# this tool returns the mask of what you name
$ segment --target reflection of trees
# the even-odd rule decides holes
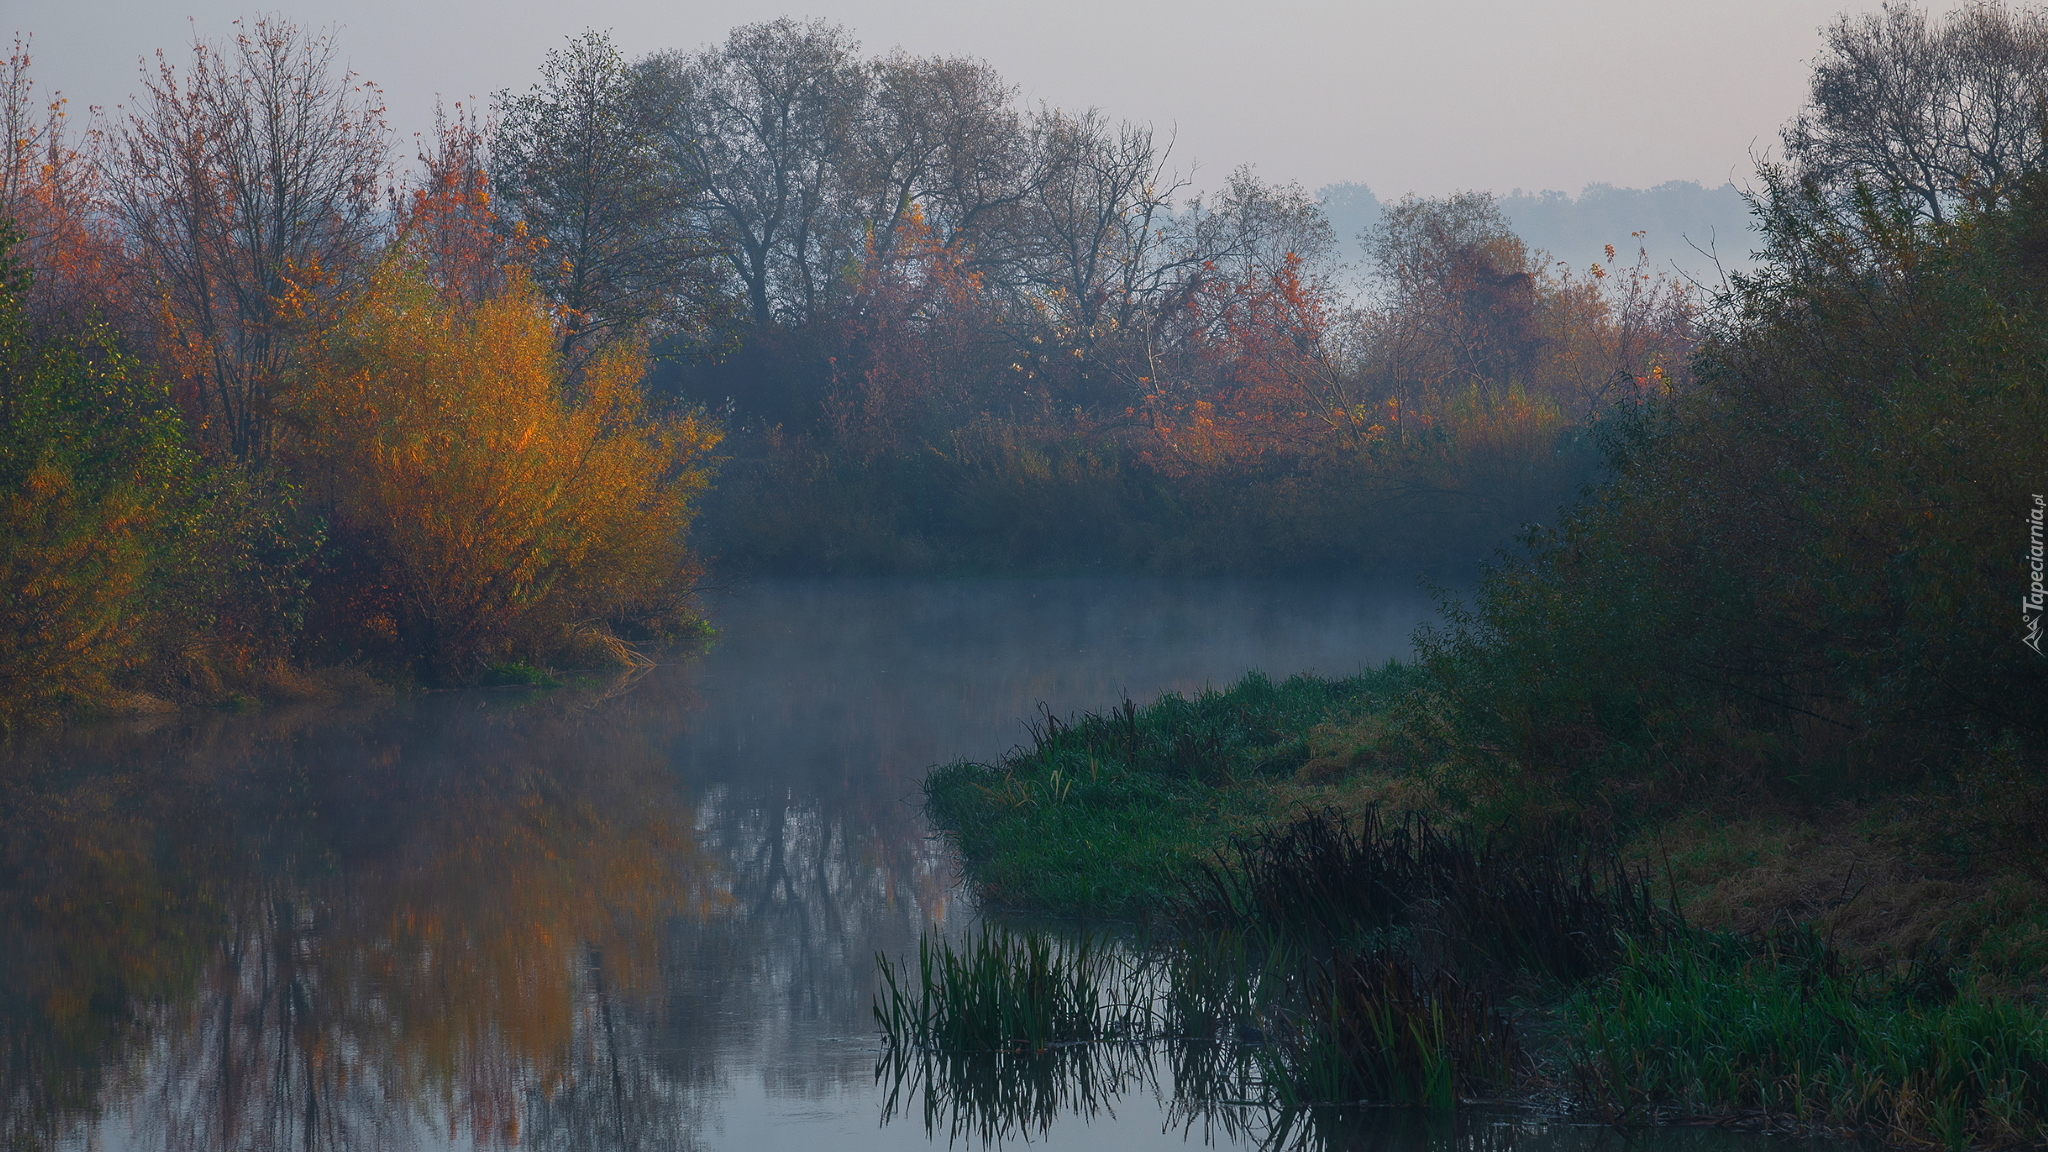
[[[671,685],[607,700],[561,694],[479,709],[476,697],[428,698],[87,734],[12,764],[0,787],[0,938],[27,942],[0,948],[0,1075],[9,1144],[44,1143],[83,1122],[132,1126],[139,1144],[181,1149],[402,1147],[446,1139],[546,1147],[688,1147],[735,1061],[768,1069],[769,1091],[808,1095],[866,1086],[867,1060],[785,1060],[823,1035],[868,1033],[876,951],[901,951],[950,909],[949,871],[909,804],[858,786],[798,797],[734,770],[697,805],[685,804],[671,773],[687,712]]]
[[[623,1062],[602,1052],[607,1021],[637,1012],[658,984],[662,924],[704,913],[722,900],[683,806],[641,732],[561,707],[570,698],[537,708],[446,716],[399,704],[312,723],[201,725],[179,735],[174,764],[80,774],[76,747],[62,773],[16,772],[7,799],[7,886],[0,894],[0,935],[24,942],[6,953],[5,1078],[10,1143],[41,1142],[95,1103],[125,1112],[145,1142],[171,1148],[335,1148],[404,1146],[421,1127],[489,1143],[514,1140],[530,1100],[555,1117],[593,1082],[623,1083]],[[37,871],[23,842],[87,846]],[[99,1081],[108,1066],[127,1067],[111,1101]],[[55,810],[67,819],[33,834],[23,823]],[[663,1109],[688,1127],[672,1077]],[[70,908],[101,908],[105,914],[72,919]]]
[[[716,921],[679,927],[670,937],[665,991],[672,1016],[708,1022],[735,1020],[724,1043],[761,1053],[790,1052],[825,1036],[871,1033],[876,953],[913,947],[921,931],[946,917],[952,897],[947,860],[922,834],[915,811],[889,798],[869,809],[857,798],[840,797],[837,804],[790,800],[780,788],[767,795],[744,792],[736,786],[715,788],[699,801],[697,835],[704,850],[719,855],[729,887],[731,914]],[[809,1096],[868,1082],[871,1068],[864,1062],[792,1069],[802,1061],[766,1060],[770,1091]],[[742,1002],[748,1007],[734,1016],[720,1016]]]

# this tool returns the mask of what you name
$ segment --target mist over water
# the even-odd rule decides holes
[[[1403,655],[1430,602],[1410,588],[1333,583],[1109,579],[763,582],[712,597],[717,642],[635,679],[548,692],[468,691],[81,729],[17,748],[6,776],[6,890],[0,893],[0,1009],[6,1138],[76,1148],[196,1149],[497,1147],[727,1149],[927,1147],[950,1139],[914,1099],[884,1117],[873,1016],[877,954],[914,955],[920,933],[969,927],[977,916],[917,811],[919,778],[934,761],[999,755],[1041,704],[1058,713],[1227,683],[1253,668],[1340,674]],[[1257,1134],[1175,1110],[1171,1070],[1147,1058],[1087,1115],[1064,1111],[1033,1136],[1065,1149],[1239,1145]],[[1317,1147],[1580,1147],[1583,1131],[1484,1113],[1445,1125],[1345,1121]]]

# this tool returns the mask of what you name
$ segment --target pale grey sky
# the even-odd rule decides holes
[[[589,26],[609,30],[627,55],[713,42],[735,24],[781,16],[820,16],[851,27],[869,50],[983,56],[1033,99],[1074,108],[1091,106],[1177,134],[1176,158],[1199,162],[1205,185],[1240,163],[1255,163],[1264,176],[1308,185],[1361,180],[1385,197],[1466,189],[1579,189],[1590,181],[1642,188],[1672,179],[1745,182],[1751,149],[1771,146],[1780,123],[1798,108],[1820,28],[1843,9],[1872,10],[1876,0],[1624,0],[1424,2],[1302,0],[1169,4],[1106,0],[803,0],[795,6],[782,0],[590,0],[577,4],[509,0],[0,0],[0,33],[30,33],[39,80],[81,104],[113,105],[133,90],[139,59],[161,47],[180,58],[193,33],[222,39],[236,16],[272,10],[300,23],[338,27],[342,51],[360,73],[385,88],[392,126],[407,134],[429,126],[436,94],[453,101],[529,84],[545,51]]]

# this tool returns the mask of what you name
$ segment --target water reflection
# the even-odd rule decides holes
[[[495,1147],[570,1149],[976,1146],[1001,1134],[926,1112],[925,1096],[904,1094],[886,1125],[871,1014],[877,953],[906,954],[925,930],[951,931],[973,921],[915,810],[916,783],[931,762],[1005,749],[1040,700],[1058,711],[1231,680],[1250,667],[1341,672],[1400,653],[1428,605],[1412,591],[1271,582],[1066,581],[795,583],[755,585],[713,605],[723,636],[708,653],[628,682],[539,694],[507,689],[102,726],[11,748],[0,776],[0,1138],[9,1148],[304,1149]],[[1099,1059],[1085,1099],[1047,1079],[1036,1132],[1066,1148],[1256,1142],[1260,1134],[1172,1112],[1172,1073]]]
[[[8,1138],[20,1144],[54,1136],[97,1095],[151,1145],[177,1149],[398,1146],[418,1127],[489,1143],[517,1139],[524,1086],[555,1095],[607,1058],[602,1020],[660,986],[662,925],[715,915],[730,899],[722,865],[697,848],[695,819],[652,746],[577,695],[538,700],[428,701],[93,734],[55,756],[16,763],[6,808],[8,987]],[[585,759],[593,743],[608,752],[597,771]]]

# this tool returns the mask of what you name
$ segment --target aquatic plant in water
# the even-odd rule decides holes
[[[1018,933],[990,924],[957,947],[945,941],[920,940],[916,985],[886,956],[877,957],[883,986],[874,1009],[877,1022],[890,1044],[952,1052],[1035,1052],[1057,1045],[1149,1037],[1157,1016],[1146,999],[1131,996],[1141,985],[1135,960],[1089,936],[1058,943],[1044,933]]]

